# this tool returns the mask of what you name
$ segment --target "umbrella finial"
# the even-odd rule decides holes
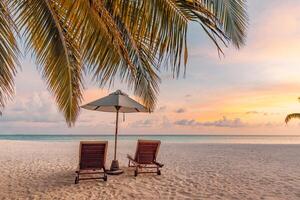
[[[123,94],[123,92],[122,91],[118,89],[118,91],[117,89],[115,93],[118,94]]]
[[[118,89],[119,90],[117,90],[114,92],[109,95],[120,95],[129,96],[127,94]]]

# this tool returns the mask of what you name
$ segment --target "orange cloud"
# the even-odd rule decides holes
[[[267,119],[276,122],[283,122],[285,115],[290,112],[294,112],[300,109],[300,105],[297,100],[298,94],[300,97],[300,85],[282,84],[276,85],[263,87],[251,88],[243,88],[237,89],[230,91],[223,91],[213,98],[206,102],[192,106],[197,108],[197,110],[201,110],[201,108],[205,108],[206,112],[198,113],[197,119],[202,121],[203,117],[211,119],[215,119],[221,115],[229,115],[235,117],[242,117],[245,119],[252,121],[256,123]],[[254,111],[264,113],[266,113],[258,116],[248,114],[249,111]]]

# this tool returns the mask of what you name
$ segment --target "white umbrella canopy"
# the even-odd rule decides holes
[[[110,171],[109,170],[108,174],[116,175],[124,172],[119,168],[118,160],[116,158],[117,142],[118,128],[118,124],[119,112],[125,113],[144,112],[149,112],[151,111],[144,106],[132,99],[126,94],[121,91],[122,90],[116,90],[118,91],[112,93],[107,96],[94,101],[89,103],[82,106],[81,107],[88,110],[107,112],[116,112],[116,121],[115,138],[114,159],[111,164]]]
[[[132,99],[126,94],[121,91],[122,90],[116,90],[118,91],[112,93],[107,96],[94,101],[89,103],[82,106],[81,107],[85,109],[98,111],[107,112],[120,112],[124,113],[143,112],[150,112],[149,109],[148,109],[139,103]]]

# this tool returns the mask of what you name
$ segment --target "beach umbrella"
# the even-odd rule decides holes
[[[119,164],[118,161],[116,157],[117,146],[118,126],[119,117],[119,113],[125,113],[146,112],[151,112],[147,108],[129,97],[128,95],[124,93],[120,90],[117,90],[117,91],[110,94],[109,95],[89,103],[82,106],[81,107],[88,110],[107,112],[115,112],[116,114],[115,136],[114,157],[114,159],[111,164],[110,171],[108,171],[108,174],[114,174],[112,175],[121,174],[123,171],[119,168]]]

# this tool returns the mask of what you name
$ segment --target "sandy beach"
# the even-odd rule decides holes
[[[0,165],[1,169],[0,194],[0,199],[300,199],[300,145],[285,145],[207,144],[162,143],[158,160],[165,164],[161,176],[144,173],[134,178],[132,169],[127,168],[126,154],[135,152],[135,142],[120,141],[118,152],[120,164],[126,172],[119,176],[109,176],[107,182],[99,181],[81,181],[78,185],[74,184],[75,172],[78,162],[78,142],[40,142],[18,141],[0,141]],[[107,168],[110,164],[113,144],[109,141],[109,156],[107,162]]]

